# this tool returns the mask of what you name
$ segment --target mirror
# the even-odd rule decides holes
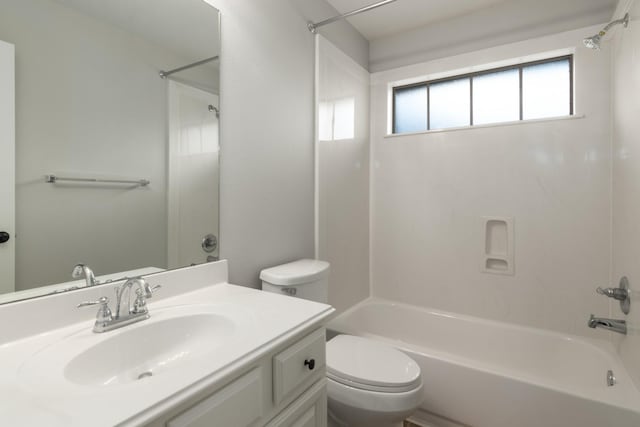
[[[0,208],[0,230],[10,239],[0,245],[0,303],[86,286],[84,279],[70,277],[75,264],[84,263],[103,281],[216,260],[218,255],[219,66],[220,62],[219,12],[203,0],[1,0],[0,9],[0,190],[5,208]]]

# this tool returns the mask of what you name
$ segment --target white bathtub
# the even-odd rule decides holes
[[[377,299],[368,299],[335,318],[329,325],[330,333],[346,333],[374,338],[392,344],[408,354],[421,366],[424,385],[424,400],[420,410],[463,424],[475,427],[640,427],[640,396],[612,346],[607,340],[594,340],[433,310]],[[606,383],[606,372],[613,369],[618,384],[610,388]]]

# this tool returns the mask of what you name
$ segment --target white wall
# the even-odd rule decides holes
[[[310,11],[307,15],[304,1],[285,0],[263,1],[239,0],[207,0],[222,12],[221,126],[221,257],[230,260],[230,280],[234,283],[256,287],[260,285],[258,275],[263,268],[304,257],[314,256],[314,37],[307,29],[307,20],[317,18]]]
[[[627,368],[634,379],[636,385],[640,388],[640,336],[637,331],[640,326],[640,301],[637,297],[640,287],[640,264],[637,259],[640,252],[640,228],[638,227],[640,215],[640,134],[640,62],[640,5],[636,1],[631,13],[631,21],[627,29],[617,28],[614,42],[605,48],[613,51],[613,181],[613,247],[611,283],[616,285],[622,276],[627,276],[633,293],[630,315],[625,317],[620,310],[617,301],[611,304],[611,317],[620,319],[625,318],[629,323],[629,334],[624,337],[617,334],[612,334]],[[622,16],[624,12],[617,14]]]
[[[45,284],[68,281],[73,265],[78,262],[89,262],[97,275],[144,266],[164,267],[166,263],[166,82],[157,77],[157,71],[172,63],[186,63],[183,58],[112,25],[105,24],[50,0],[11,0],[3,2],[0,17],[0,39],[16,44],[16,93],[17,133],[16,137],[17,193],[16,272],[17,290]],[[48,173],[150,179],[152,184],[144,189],[105,188],[74,186],[65,188],[44,183],[44,175]]]
[[[348,113],[341,114],[339,109],[334,119],[321,123],[323,130],[318,133],[323,136],[317,142],[317,210],[317,257],[330,262],[331,266],[329,293],[329,303],[339,310],[346,309],[369,296],[369,97],[369,73],[334,45],[322,36],[318,36],[317,54],[318,80],[318,103],[327,108],[348,100],[353,101],[353,117]],[[331,129],[343,121],[353,123],[353,137],[335,140]]]
[[[610,237],[610,119],[609,104],[610,58],[605,52],[593,52],[582,47],[581,39],[601,28],[591,27],[372,74],[372,295],[418,305],[552,330],[601,337],[603,332],[587,329],[586,321],[590,313],[606,313],[608,303],[594,292],[596,286],[607,282],[609,275]],[[389,82],[455,70],[563,48],[575,48],[575,105],[580,118],[458,130],[385,138],[387,127],[387,92]],[[499,276],[480,272],[483,239],[481,221],[482,216],[511,216],[515,218],[515,276]]]
[[[362,67],[368,70],[369,64],[369,41],[362,36],[347,20],[339,20],[328,25],[318,28],[317,32],[323,36],[332,43]],[[325,0],[290,0],[290,2],[307,21],[314,22],[319,22],[326,19],[341,14]]]

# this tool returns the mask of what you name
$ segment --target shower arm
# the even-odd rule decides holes
[[[610,29],[617,25],[622,24],[623,24],[625,28],[628,26],[629,20],[629,15],[627,12],[623,18],[616,20],[613,21],[608,24],[598,33],[600,36],[604,36]]]

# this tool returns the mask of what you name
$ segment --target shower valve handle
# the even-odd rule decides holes
[[[618,288],[604,288],[598,287],[596,290],[597,293],[619,301],[621,310],[624,314],[628,314],[630,310],[631,297],[631,293],[628,278],[623,276],[620,280]]]
[[[628,297],[628,290],[620,288],[606,288],[598,287],[596,290],[597,293],[619,301],[625,301]]]

